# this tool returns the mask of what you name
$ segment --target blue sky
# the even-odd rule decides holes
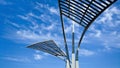
[[[26,48],[29,45],[38,42],[52,39],[53,40],[64,50],[63,38],[62,33],[61,25],[60,21],[58,4],[57,0],[0,0],[0,68],[65,68],[65,66],[64,61],[61,60],[51,55],[38,51]],[[120,36],[120,1],[118,1],[110,7],[103,13],[98,17],[90,27],[84,37],[80,50],[80,54],[79,58],[80,64],[80,68],[120,68],[120,40],[119,42]],[[64,17],[65,25],[65,29],[68,43],[70,51],[71,53],[71,23],[72,21]],[[82,29],[78,24],[75,24],[75,45],[77,45],[78,40],[81,33]]]

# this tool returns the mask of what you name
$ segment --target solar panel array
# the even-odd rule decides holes
[[[29,46],[27,47],[30,48],[38,50],[51,54],[55,56],[66,56],[63,51],[59,48],[53,40],[49,40],[49,41],[40,42]]]
[[[63,15],[69,18],[82,26],[86,28],[86,27],[90,27],[89,26],[102,12],[112,4],[116,1],[118,0],[59,0],[60,6],[60,10]]]

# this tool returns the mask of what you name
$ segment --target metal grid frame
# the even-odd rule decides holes
[[[81,26],[85,28],[84,29],[80,37],[78,44],[78,46],[75,52],[76,52],[75,58],[77,62],[78,61],[79,53],[80,46],[83,38],[86,32],[89,27],[94,21],[98,16],[101,16],[99,15],[103,12],[110,6],[115,2],[118,0],[58,0],[60,13],[61,22],[62,26],[63,34],[65,45],[66,53],[67,57],[66,59],[70,61],[68,48],[66,40],[66,36],[65,34],[64,27],[63,16],[65,16],[73,21],[77,23]],[[74,33],[73,33],[72,37],[73,36],[72,44],[73,46],[71,47],[74,47]],[[70,63],[69,66],[70,67],[71,67]],[[71,49],[74,50],[74,48]]]
[[[116,1],[118,0],[59,0],[59,2],[61,14],[69,18],[82,26],[86,28],[88,28],[93,21],[106,9]]]
[[[53,40],[50,40],[46,41],[33,44],[29,46],[26,47],[29,48],[30,48],[38,50],[51,54],[55,56],[64,56],[65,57],[66,56],[64,52],[61,50]]]

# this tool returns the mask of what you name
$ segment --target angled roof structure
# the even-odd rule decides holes
[[[59,48],[53,40],[49,40],[47,41],[41,42],[34,44],[31,45],[26,48],[30,48],[38,50],[51,54],[55,56],[66,56],[63,51]]]
[[[60,10],[63,15],[69,18],[82,26],[86,28],[88,28],[93,21],[106,9],[112,4],[116,1],[118,0],[59,0],[60,4]]]

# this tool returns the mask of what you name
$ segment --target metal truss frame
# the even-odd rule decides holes
[[[42,51],[50,54],[56,56],[62,56],[66,57],[65,53],[63,52],[53,40],[49,40],[47,41],[41,42],[33,44],[29,46],[26,47],[29,48],[30,48]]]
[[[75,57],[76,61],[78,61],[79,53],[80,46],[83,38],[86,32],[89,27],[94,21],[99,15],[100,17],[100,13],[101,14],[110,6],[115,2],[118,0],[58,0],[59,5],[60,15],[62,27],[64,39],[66,52],[67,58],[70,62],[70,60],[68,50],[66,39],[65,34],[64,27],[63,16],[65,16],[73,21],[77,23],[81,26],[85,28],[84,29],[81,35],[79,40],[77,50],[76,48],[76,53]],[[71,47],[74,47],[74,44],[72,44],[73,46]],[[73,43],[74,41],[74,37],[73,38]],[[74,34],[72,35],[73,37],[74,35]],[[74,48],[71,49],[74,50]],[[69,66],[71,67],[70,64]]]

